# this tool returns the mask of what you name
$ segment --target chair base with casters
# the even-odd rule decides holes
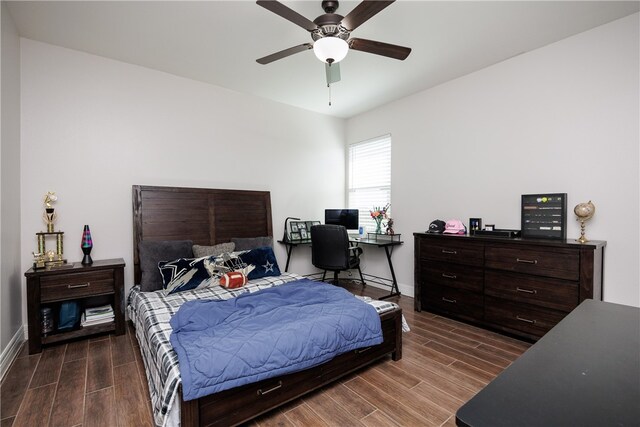
[[[332,270],[334,274],[332,283],[335,285],[339,285],[339,273],[342,271],[347,271],[345,270]],[[360,279],[362,283],[363,287],[366,287],[366,283],[363,276],[361,269],[359,265],[359,259],[358,261],[358,265],[354,267],[353,268],[357,269],[359,274]],[[330,270],[323,270],[323,275],[321,281],[325,282],[326,277],[326,273]],[[362,248],[356,247],[350,247],[350,250],[359,250],[359,253],[362,253]]]
[[[360,266],[360,257],[363,248],[350,246],[348,235],[345,227],[336,225],[318,225],[311,227],[312,253],[312,264],[323,271],[322,281],[325,281],[327,271],[334,271],[333,284],[338,285],[338,276],[341,271],[346,271],[352,269],[357,269],[363,286],[366,286]]]

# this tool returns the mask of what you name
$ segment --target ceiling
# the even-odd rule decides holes
[[[308,50],[266,65],[256,63],[256,59],[283,49],[312,41],[307,31],[259,6],[253,1],[79,1],[7,2],[20,36],[166,72],[328,115],[347,118],[578,33],[637,12],[640,2],[582,1],[397,1],[355,30],[351,36],[411,47],[413,52],[403,61],[352,50],[341,63],[342,80],[331,87],[332,106],[328,105],[329,92],[326,86],[324,65]],[[282,1],[285,5],[311,20],[323,13],[319,1]],[[341,1],[337,13],[345,16],[357,5],[357,1]]]

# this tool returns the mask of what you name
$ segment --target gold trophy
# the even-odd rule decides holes
[[[47,231],[36,233],[38,241],[38,251],[32,253],[34,257],[33,269],[43,268],[60,267],[67,263],[63,256],[63,238],[64,232],[58,231],[54,231],[54,221],[58,218],[52,204],[57,201],[57,197],[54,192],[49,191],[45,194],[44,199],[45,211],[43,214],[43,219],[47,226]],[[56,251],[50,250],[46,251],[46,236],[56,235]]]
[[[44,197],[45,211],[43,214],[43,218],[47,226],[47,233],[54,233],[54,221],[58,218],[51,204],[57,201],[57,197],[54,192],[48,191]]]

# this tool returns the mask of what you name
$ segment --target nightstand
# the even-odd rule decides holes
[[[100,333],[115,331],[115,335],[121,335],[125,333],[124,305],[124,260],[119,258],[106,260],[96,260],[90,265],[83,265],[79,262],[57,268],[37,270],[29,269],[25,274],[27,284],[29,354],[40,353],[43,345],[56,343]],[[66,301],[74,301],[78,302],[81,312],[86,308],[110,304],[114,311],[114,320],[107,323],[83,327],[78,325],[72,329],[63,331],[57,330],[58,316],[61,304]],[[41,309],[47,307],[52,308],[55,328],[53,332],[43,335],[41,329]]]

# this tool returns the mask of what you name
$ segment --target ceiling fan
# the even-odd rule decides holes
[[[404,61],[411,52],[411,48],[366,39],[350,38],[351,32],[395,1],[368,0],[362,1],[345,17],[335,13],[339,5],[339,1],[322,1],[321,5],[325,13],[312,21],[299,14],[283,4],[274,0],[257,0],[257,4],[299,26],[310,32],[313,43],[306,43],[286,49],[255,60],[261,64],[268,64],[272,62],[303,51],[313,49],[317,58],[326,64],[327,84],[335,83],[340,80],[340,75],[338,62],[345,58],[349,49],[376,54]]]

